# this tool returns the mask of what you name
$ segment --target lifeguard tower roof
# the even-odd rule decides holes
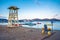
[[[20,9],[15,6],[11,6],[7,9],[17,10]]]

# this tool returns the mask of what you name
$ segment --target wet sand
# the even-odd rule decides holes
[[[12,27],[12,28],[9,28],[9,27],[2,27],[0,26],[0,40],[48,40],[48,39],[52,40],[51,38],[56,38],[56,39],[60,39],[60,38],[58,38],[58,33],[60,35],[59,33],[60,33],[60,31],[56,31],[56,33],[52,35],[51,37],[48,37],[48,38],[44,38],[48,36],[47,34],[43,35],[41,34],[41,29],[34,29],[34,28],[25,28],[25,27]],[[54,39],[53,39],[54,40]]]

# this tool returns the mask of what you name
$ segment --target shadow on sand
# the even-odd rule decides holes
[[[57,32],[53,32],[50,36],[47,36],[40,40],[44,40],[50,37],[56,33]]]

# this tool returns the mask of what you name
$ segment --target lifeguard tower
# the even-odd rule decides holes
[[[8,22],[8,27],[18,27],[19,26],[18,21],[18,9],[20,9],[15,6],[12,6],[7,9],[9,9],[9,13]]]

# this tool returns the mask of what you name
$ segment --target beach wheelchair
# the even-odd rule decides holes
[[[44,28],[42,28],[42,34],[48,33],[46,34],[51,35],[51,28],[47,28],[47,26],[48,25],[44,24]]]

